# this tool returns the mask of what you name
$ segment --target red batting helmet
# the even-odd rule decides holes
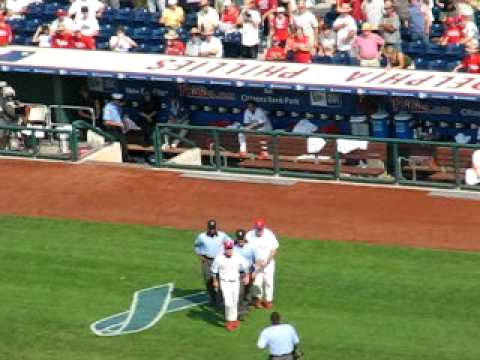
[[[259,219],[255,221],[254,227],[258,229],[263,229],[265,226],[265,221],[263,219]]]
[[[224,249],[226,250],[230,250],[234,248],[234,242],[232,240],[228,240],[226,241],[225,241],[224,245]]]

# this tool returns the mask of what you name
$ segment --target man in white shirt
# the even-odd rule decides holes
[[[245,237],[248,242],[255,248],[255,269],[252,276],[254,277],[253,286],[253,291],[255,299],[255,308],[263,308],[271,309],[273,306],[274,282],[275,264],[275,258],[279,245],[277,238],[271,230],[265,227],[265,221],[260,219],[254,223],[254,228],[248,232]]]
[[[193,27],[190,31],[190,38],[187,42],[186,45],[185,55],[188,56],[200,56],[200,49],[202,41],[200,35],[200,31],[195,27]]]
[[[80,31],[82,35],[90,37],[94,37],[98,35],[99,31],[99,24],[97,19],[95,16],[91,16],[87,7],[82,7],[81,9],[80,16],[76,17],[74,22],[76,30]]]
[[[248,283],[248,265],[245,259],[240,254],[233,251],[235,243],[231,240],[227,240],[224,245],[224,252],[216,256],[212,264],[211,270],[212,274],[212,284],[215,289],[221,289],[224,301],[225,308],[226,330],[233,331],[239,327],[240,323],[237,318],[240,286],[240,276],[243,283]]]
[[[356,36],[357,30],[357,26],[355,21],[350,14],[352,10],[351,6],[347,3],[343,3],[336,11],[340,14],[334,22],[332,26],[334,31],[337,33],[337,49],[339,52],[350,53],[352,48],[352,44]]]
[[[100,17],[105,7],[105,6],[101,1],[95,0],[75,0],[70,7],[68,11],[69,17],[73,16],[77,21],[77,18],[81,17],[81,11],[82,7],[88,7],[88,12],[90,17]]]
[[[31,2],[30,0],[6,0],[5,4],[5,8],[7,12],[8,17],[11,18],[22,18],[25,13],[28,6]]]
[[[219,58],[223,57],[223,46],[222,42],[218,38],[213,35],[213,30],[203,32],[204,38],[200,45],[200,51],[199,56],[206,57],[210,57]]]
[[[219,14],[215,8],[209,6],[209,0],[200,0],[200,10],[197,14],[197,26],[202,33],[206,31],[214,33],[218,27],[220,23],[220,19]]]
[[[362,10],[365,15],[367,23],[371,24],[374,28],[378,28],[383,22],[383,17],[385,13],[384,4],[384,0],[365,0],[362,4]]]
[[[256,59],[258,55],[258,48],[260,40],[259,33],[259,27],[262,21],[260,14],[256,9],[254,0],[249,0],[238,18],[237,25],[241,26],[242,42],[242,48],[241,52],[243,57],[251,59]]]
[[[273,312],[270,317],[272,325],[264,329],[261,333],[258,339],[257,346],[261,349],[268,348],[270,355],[270,359],[293,360],[297,357],[293,355],[299,351],[297,349],[300,341],[297,333],[294,327],[288,324],[281,324],[281,315],[277,312]]]
[[[258,107],[256,101],[247,101],[247,108],[244,113],[242,129],[264,131],[272,131],[272,125],[265,112],[262,108]],[[244,133],[239,133],[238,136],[240,151],[240,155],[247,155],[247,147],[246,138]]]
[[[316,48],[318,39],[318,22],[315,16],[311,11],[307,9],[306,2],[302,0],[298,2],[298,6],[297,11],[293,14],[293,23],[295,27],[299,27],[303,29],[303,34],[309,38],[309,44],[312,48]]]
[[[57,19],[54,20],[50,25],[50,33],[53,35],[56,31],[59,26],[59,25],[63,25],[66,31],[72,33],[75,31],[75,25],[74,21],[70,18],[65,10],[61,9],[58,9],[56,13]]]

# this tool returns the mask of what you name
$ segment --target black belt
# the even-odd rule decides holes
[[[292,356],[293,354],[293,352],[289,353],[280,355],[270,355],[270,359],[280,358],[283,357],[288,356]]]

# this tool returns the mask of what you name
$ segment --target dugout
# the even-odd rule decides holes
[[[406,70],[392,70],[313,64],[279,63],[249,60],[191,58],[149,54],[123,54],[111,52],[50,49],[11,46],[0,51],[0,63],[3,77],[16,87],[20,98],[27,101],[63,104],[76,104],[79,87],[87,85],[90,91],[101,97],[117,91],[123,92],[132,105],[138,101],[143,90],[149,89],[156,95],[163,109],[165,100],[174,92],[178,91],[191,111],[191,125],[200,126],[223,125],[240,119],[246,102],[253,99],[268,112],[275,129],[288,129],[300,119],[307,118],[318,124],[322,132],[344,136],[350,134],[362,122],[364,126],[361,134],[379,142],[384,138],[398,138],[415,143],[414,138],[451,142],[459,133],[472,144],[477,142],[477,130],[480,124],[480,79],[472,74]],[[395,122],[393,114],[410,114],[405,118]],[[371,116],[379,110],[388,115],[379,119]],[[388,167],[393,169],[398,166],[396,158]],[[162,112],[157,120],[161,123],[166,119]],[[357,115],[356,122],[350,118]]]

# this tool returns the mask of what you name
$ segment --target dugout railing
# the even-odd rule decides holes
[[[410,140],[391,138],[379,138],[321,134],[303,134],[280,131],[262,132],[212,127],[169,124],[157,124],[154,134],[154,146],[155,166],[160,167],[241,173],[342,181],[442,188],[452,188],[474,190],[480,190],[480,186],[466,186],[465,181],[465,171],[471,167],[472,152],[480,149],[480,145],[459,144],[447,142]],[[247,145],[247,154],[239,154],[238,133],[244,134]],[[176,147],[166,147],[165,140],[176,143]]]
[[[108,144],[113,142],[114,138],[109,134],[98,128],[82,120],[76,120],[67,126],[51,127],[7,125],[0,125],[0,156],[13,156],[68,161],[77,161],[85,155],[93,152],[103,145],[96,144],[92,144],[87,141],[87,132],[94,134],[103,139],[103,144]]]

